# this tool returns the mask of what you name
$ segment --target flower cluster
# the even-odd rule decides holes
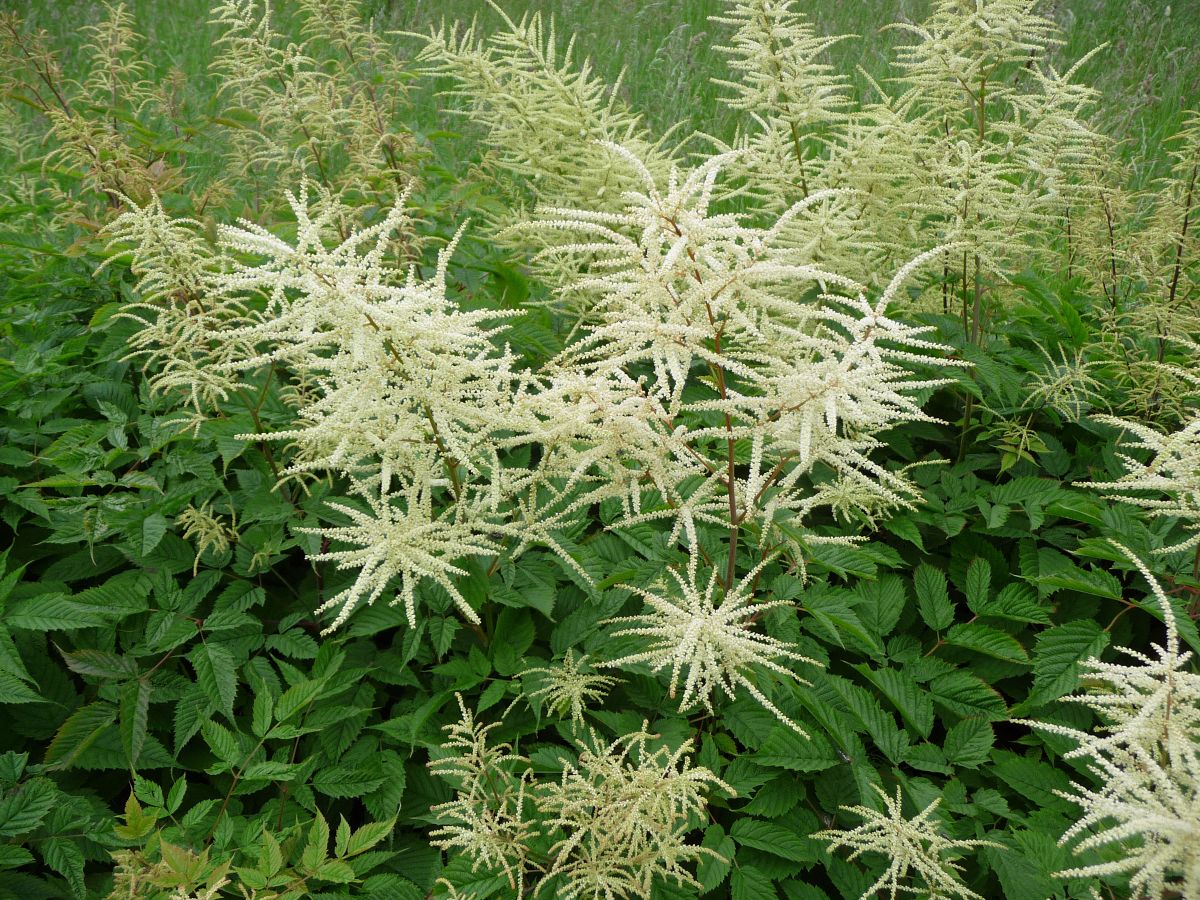
[[[618,900],[629,897],[648,897],[656,880],[668,879],[680,885],[699,886],[686,866],[704,857],[721,858],[712,850],[687,843],[686,834],[700,822],[706,808],[705,793],[715,789],[732,796],[735,792],[706,768],[691,764],[691,740],[672,750],[643,728],[606,744],[593,732],[577,742],[577,754],[562,760],[562,774],[558,779],[540,778],[508,744],[488,746],[488,734],[496,725],[479,725],[459,697],[462,719],[445,727],[449,736],[430,766],[432,772],[454,783],[455,798],[432,809],[442,826],[433,832],[435,845],[464,852],[479,867],[503,872],[521,896],[528,885],[535,895],[551,889],[555,897]],[[548,841],[548,851],[537,852]]]

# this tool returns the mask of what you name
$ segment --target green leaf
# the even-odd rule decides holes
[[[701,884],[702,893],[707,893],[717,888],[729,874],[736,849],[733,839],[727,835],[721,825],[715,823],[706,827],[701,846],[713,851],[724,859],[719,859],[709,855],[701,856],[697,868],[697,879]]]
[[[1079,661],[1098,655],[1108,642],[1108,634],[1093,619],[1078,619],[1042,631],[1037,638],[1034,650],[1033,673],[1033,689],[1023,707],[1034,707],[1053,701],[1074,690],[1078,685]]]
[[[888,574],[880,576],[877,580],[860,582],[855,592],[858,601],[854,608],[861,621],[880,639],[887,637],[894,629],[902,612],[906,599],[906,594],[903,581],[899,576]]]
[[[285,723],[316,699],[324,688],[324,679],[304,681],[292,686],[281,695],[275,705],[275,717],[278,722]]]
[[[946,756],[953,764],[969,768],[976,768],[987,761],[994,742],[994,734],[990,723],[982,719],[965,719],[948,730],[942,744]]]
[[[336,798],[349,798],[360,797],[378,788],[384,782],[384,777],[376,772],[351,766],[335,766],[320,770],[314,777],[312,783],[314,789],[328,796]]]
[[[775,726],[759,749],[749,760],[759,765],[803,772],[821,771],[839,765],[839,760],[826,739],[818,733],[811,733],[808,738],[802,737],[792,729],[784,726]]]
[[[933,704],[930,695],[920,687],[914,679],[905,672],[887,668],[873,670],[865,664],[853,666],[878,688],[895,708],[900,712],[902,719],[922,737],[928,737],[932,729],[934,718]]]
[[[153,513],[143,518],[140,524],[140,555],[144,557],[149,556],[157,547],[168,530],[168,521],[161,513]]]
[[[139,670],[137,662],[132,658],[104,651],[92,649],[84,649],[68,652],[59,649],[69,669],[79,674],[109,679],[121,679],[137,677]]]
[[[275,875],[283,867],[283,858],[280,846],[276,838],[264,827],[260,834],[258,869],[269,877]]]
[[[320,866],[327,856],[330,833],[327,822],[318,810],[309,829],[304,849],[302,853],[301,864],[305,871],[313,871]]]
[[[991,567],[987,560],[977,557],[971,561],[966,571],[965,590],[967,605],[973,612],[978,613],[981,606],[985,605],[990,594],[991,574]]]
[[[42,697],[26,684],[7,672],[0,670],[0,704],[22,704],[46,702]]]
[[[347,863],[337,860],[328,860],[320,866],[313,872],[313,876],[320,880],[343,884],[351,883],[357,879],[352,867]]]
[[[773,900],[777,895],[769,877],[760,870],[752,866],[746,865],[740,865],[734,869],[731,878],[731,900]]]
[[[231,720],[233,716],[233,709],[237,688],[237,679],[236,668],[232,653],[222,644],[210,640],[199,644],[189,653],[188,657],[196,672],[197,682],[206,696],[215,707],[223,712]]]
[[[929,690],[935,704],[957,715],[964,717],[981,717],[991,721],[1003,720],[1009,714],[1004,700],[996,690],[976,676],[962,671],[953,671],[934,678],[929,682]]]
[[[876,744],[893,764],[898,764],[909,744],[908,733],[898,727],[892,714],[886,712],[868,691],[848,680],[834,676],[828,676],[828,680],[851,712],[863,726]]]
[[[915,569],[913,577],[919,611],[922,618],[929,627],[936,631],[944,631],[954,621],[954,607],[949,598],[946,575],[942,571],[926,563],[922,563]]]
[[[386,838],[393,831],[395,824],[395,819],[385,822],[369,823],[354,831],[346,843],[343,853],[339,854],[344,857],[353,857],[366,851]]]
[[[119,724],[122,743],[130,768],[135,769],[146,740],[148,721],[148,713],[152,690],[149,678],[137,678],[122,685],[120,693]]]
[[[239,765],[242,761],[244,755],[234,734],[228,729],[213,720],[208,720],[201,725],[200,731],[215,756],[229,767]]]
[[[256,737],[264,737],[270,729],[273,719],[274,701],[268,690],[262,689],[255,693],[252,711],[252,730]]]
[[[34,862],[34,857],[26,848],[14,845],[0,844],[0,870],[16,868]]]
[[[801,837],[793,832],[774,822],[746,817],[741,817],[734,822],[730,832],[731,837],[741,846],[747,846],[768,853],[798,862],[816,861],[818,855],[816,844]]]
[[[38,848],[47,866],[64,877],[70,886],[75,897],[82,899],[86,894],[84,882],[84,857],[82,851],[75,840],[63,837],[52,837],[40,844]]]
[[[999,848],[986,847],[983,852],[988,865],[997,875],[1005,897],[1017,900],[1038,900],[1052,896],[1059,884],[1052,879],[1031,859],[1025,853],[1007,846]],[[989,836],[990,840],[1005,839],[1006,835]]]
[[[428,631],[436,654],[439,659],[443,657],[453,641],[455,635],[459,629],[459,620],[449,617],[443,618],[432,618],[427,621]]]
[[[55,784],[47,778],[34,778],[29,781],[0,801],[0,837],[13,837],[27,833],[37,828],[61,796]]]
[[[994,764],[992,769],[998,777],[1015,790],[1017,794],[1039,807],[1062,810],[1071,808],[1070,804],[1059,796],[1056,791],[1067,792],[1070,786],[1070,780],[1064,772],[1044,762],[1007,751],[993,751]]]
[[[1029,657],[1023,646],[1012,636],[996,628],[975,622],[958,624],[951,628],[943,638],[946,644],[969,650],[1002,661],[1024,665],[1029,664]]]
[[[1122,600],[1123,592],[1119,580],[1109,572],[1098,569],[1085,570],[1075,566],[1041,576],[1037,580],[1039,584],[1052,590],[1066,589],[1114,600]]]
[[[982,604],[975,610],[981,617],[994,618],[1010,621],[1048,625],[1050,621],[1049,611],[1042,605],[1036,592],[1027,585],[1019,582],[1010,582],[992,599]]]
[[[75,761],[113,722],[117,716],[117,708],[111,704],[103,701],[96,701],[77,710],[60,726],[47,748],[44,761],[48,767],[56,769],[69,768]]]
[[[96,626],[104,623],[106,619],[100,612],[88,606],[68,599],[61,594],[51,593],[13,602],[3,616],[3,623],[11,628],[37,631],[72,630]]]

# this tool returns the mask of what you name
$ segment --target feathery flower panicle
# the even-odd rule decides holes
[[[985,304],[995,292],[990,282],[1016,266],[1027,266],[1030,255],[1046,252],[1046,241],[1031,239],[1049,229],[1064,230],[1069,210],[1095,196],[1095,178],[1082,176],[1098,167],[1104,140],[1087,124],[1086,116],[1098,93],[1073,81],[1083,60],[1061,75],[1045,62],[1050,50],[1062,42],[1052,21],[1036,12],[1037,0],[938,0],[924,23],[891,25],[914,38],[897,50],[894,95],[873,82],[878,99],[865,103],[830,151],[824,185],[854,190],[861,204],[860,227],[873,235],[874,251],[865,257],[868,265],[887,272],[918,239],[928,245],[962,242],[966,245],[957,255],[946,253],[943,263],[947,283],[954,274],[964,295],[977,294],[965,316],[977,341]],[[829,264],[871,282],[852,258]],[[949,312],[949,291],[940,297],[943,310]]]
[[[722,99],[731,108],[753,112],[765,118],[778,118],[805,131],[814,126],[844,118],[850,101],[846,77],[835,74],[831,64],[816,61],[828,49],[850,35],[829,36],[818,34],[812,23],[796,9],[792,0],[733,0],[724,14],[709,16],[710,21],[734,28],[729,45],[714,48],[730,57],[729,68],[739,76],[739,80],[713,79],[713,83],[732,90],[732,95]]]
[[[657,737],[647,732],[645,722],[642,730],[603,745],[593,732],[589,742],[580,741],[577,761],[566,760],[561,780],[543,784],[535,799],[539,812],[548,816],[545,827],[560,838],[550,848],[551,862],[542,885],[556,883],[556,896],[570,900],[617,900],[629,897],[650,897],[654,881],[667,878],[682,886],[700,886],[684,865],[707,857],[722,859],[715,851],[684,842],[686,833],[701,822],[706,808],[704,792],[716,788],[732,796],[737,793],[706,768],[691,765],[692,742],[687,740],[674,751],[665,746],[651,751],[649,743]]]
[[[459,693],[455,694],[460,714],[459,720],[444,726],[442,730],[446,732],[446,740],[440,745],[443,755],[431,760],[429,766],[431,773],[452,781],[458,794],[468,799],[475,799],[487,795],[491,789],[489,781],[517,770],[529,760],[514,753],[512,745],[504,743],[489,747],[489,733],[499,727],[499,723],[479,724]]]
[[[800,684],[806,683],[777,660],[819,665],[816,661],[797,653],[780,640],[752,630],[755,621],[767,610],[790,604],[784,600],[756,601],[753,590],[765,562],[751,570],[733,589],[719,588],[717,571],[713,569],[703,590],[697,584],[694,564],[684,576],[672,568],[668,570],[674,584],[649,591],[626,585],[645,601],[648,608],[638,616],[614,618],[610,623],[622,626],[612,636],[630,635],[648,639],[647,649],[596,664],[605,668],[648,664],[653,672],[670,671],[669,695],[676,698],[681,681],[680,712],[699,704],[712,713],[713,695],[719,691],[733,699],[741,688],[784,724],[806,737],[804,730],[770,701],[750,678],[755,668],[764,669]]]
[[[983,846],[1000,847],[997,843],[980,840],[956,840],[945,837],[935,814],[941,798],[936,799],[911,819],[904,817],[900,786],[893,799],[877,785],[871,784],[885,805],[885,812],[863,805],[841,808],[862,818],[864,823],[852,829],[830,829],[814,833],[813,838],[829,841],[828,852],[841,848],[851,849],[850,861],[866,853],[880,854],[888,862],[882,874],[861,896],[860,900],[876,897],[880,890],[888,890],[891,900],[903,893],[935,897],[958,897],[964,900],[983,900],[980,896],[966,887],[959,878],[962,868],[951,856],[955,852]]]
[[[598,435],[574,432],[594,444],[578,450],[564,441],[552,444],[560,471],[578,459],[569,479],[578,481],[587,467],[606,495],[626,497],[627,523],[673,517],[673,537],[685,532],[693,545],[695,523],[766,523],[764,541],[776,538],[776,514],[805,515],[815,508],[805,478],[820,461],[876,492],[891,505],[904,505],[912,489],[906,481],[869,460],[874,433],[904,421],[929,420],[908,394],[945,382],[914,378],[911,367],[936,361],[926,354],[947,349],[927,338],[929,327],[910,327],[888,315],[901,287],[916,269],[938,256],[940,249],[920,255],[902,267],[873,302],[866,300],[858,283],[808,263],[800,249],[781,243],[780,235],[790,219],[830,198],[816,193],[779,216],[771,227],[751,226],[735,215],[710,211],[720,170],[737,154],[722,154],[687,172],[674,172],[664,187],[642,166],[643,191],[627,191],[624,212],[547,208],[533,226],[582,238],[558,249],[586,259],[590,272],[572,280],[570,293],[586,297],[584,333],[554,361],[569,383],[591,378],[591,397],[603,385],[606,416]],[[728,466],[728,449],[732,441],[749,441],[753,448],[750,471],[744,478]],[[631,477],[655,486],[667,506],[641,511]],[[611,146],[636,168],[639,160],[624,147]],[[700,424],[718,412],[725,424]]]
[[[1045,361],[1043,370],[1031,376],[1031,388],[1026,401],[1026,408],[1049,407],[1068,421],[1080,421],[1092,407],[1103,402],[1102,383],[1090,374],[1098,365],[1098,361],[1087,359],[1083,351],[1077,350],[1070,356],[1066,347],[1060,347],[1058,359],[1042,346],[1037,345]]]
[[[569,714],[572,724],[578,726],[583,724],[585,708],[592,703],[603,701],[613,687],[620,682],[617,678],[586,671],[588,656],[582,655],[577,658],[573,650],[568,648],[561,663],[545,667],[533,667],[518,673],[517,677],[524,679],[532,675],[540,676],[539,680],[542,686],[524,693],[528,700],[540,700],[554,713],[561,717]]]
[[[650,897],[654,882],[668,878],[680,885],[699,886],[686,866],[706,857],[721,859],[713,850],[687,843],[686,834],[701,823],[707,807],[705,793],[716,788],[732,796],[735,792],[705,767],[691,765],[692,741],[675,748],[651,746],[659,738],[643,729],[605,744],[594,732],[577,741],[577,756],[564,758],[562,776],[540,781],[526,760],[513,754],[507,744],[488,747],[488,733],[495,725],[480,726],[459,696],[461,720],[446,727],[449,736],[441,749],[446,755],[429,762],[431,771],[455,784],[455,799],[432,808],[442,825],[432,833],[434,845],[463,853],[473,860],[473,871],[483,867],[504,872],[521,897],[528,883],[534,896],[553,888],[554,896],[579,900],[619,900]],[[548,840],[548,858],[540,858]],[[530,852],[536,842],[540,853]]]
[[[1133,662],[1125,664],[1089,659],[1080,664],[1084,691],[1064,698],[1092,709],[1101,721],[1094,734],[1059,724],[1024,721],[1031,727],[1070,738],[1078,745],[1064,756],[1083,760],[1096,785],[1073,783],[1071,791],[1060,794],[1081,808],[1080,818],[1059,840],[1079,854],[1094,849],[1106,850],[1104,861],[1061,871],[1056,877],[1081,878],[1127,875],[1132,896],[1158,898],[1174,893],[1185,898],[1200,895],[1200,677],[1191,668],[1192,652],[1181,650],[1174,612],[1170,600],[1147,567],[1126,548],[1116,545],[1135,565],[1148,584],[1166,625],[1166,644],[1152,646],[1153,654],[1121,649]]]
[[[728,45],[713,48],[729,57],[729,68],[736,79],[712,78],[713,83],[732,92],[721,98],[728,107],[746,114],[733,145],[744,152],[733,161],[733,172],[742,185],[738,192],[753,198],[757,206],[777,214],[826,183],[823,170],[827,161],[826,144],[835,139],[850,114],[851,101],[847,79],[822,60],[829,48],[851,36],[822,36],[791,0],[729,0],[723,13],[709,17],[710,21],[733,29]],[[851,217],[809,224],[799,217],[788,224],[788,240],[809,242],[830,227],[841,244],[855,239]],[[814,259],[823,260],[825,255],[816,253]]]
[[[1150,425],[1109,416],[1096,416],[1094,420],[1109,424],[1131,433],[1133,438],[1120,445],[1128,449],[1149,451],[1151,459],[1144,463],[1127,454],[1117,454],[1126,468],[1126,474],[1114,482],[1083,482],[1079,485],[1117,493],[1108,496],[1147,509],[1152,517],[1178,518],[1192,536],[1157,552],[1167,553],[1190,549],[1200,543],[1200,419],[1193,420],[1175,432],[1164,433]],[[1143,496],[1143,492],[1152,492],[1166,497]]]
[[[433,509],[431,478],[423,481],[413,480],[399,498],[389,493],[378,494],[370,487],[357,483],[357,493],[368,503],[369,513],[345,504],[332,502],[327,505],[351,519],[351,525],[300,529],[303,533],[316,534],[333,542],[351,544],[351,549],[333,550],[310,555],[313,561],[335,561],[340,569],[359,569],[353,584],[327,600],[315,612],[338,609],[336,617],[323,633],[328,633],[340,627],[359,604],[372,604],[398,578],[400,591],[390,604],[403,603],[409,627],[416,627],[416,585],[427,578],[441,586],[450,595],[464,619],[477,624],[480,620],[450,577],[468,574],[453,561],[469,555],[494,554],[499,546],[475,524],[458,519],[453,508],[439,513]]]
[[[364,23],[356,5],[346,0],[302,0],[293,6],[299,14],[302,39],[294,42],[286,25],[277,28],[270,0],[223,0],[212,9],[212,23],[219,27],[218,53],[210,67],[220,78],[219,95],[236,108],[254,111],[257,127],[230,129],[228,162],[238,175],[272,203],[278,199],[277,186],[308,178],[322,184],[331,209],[339,212],[342,201],[382,203],[414,183],[410,172],[414,141],[398,119],[406,104],[402,63],[376,32]],[[342,215],[338,224],[344,235],[350,230],[353,217]]]
[[[186,394],[188,402],[198,413],[211,409],[242,387],[238,372],[230,370],[234,360],[254,353],[253,344],[229,336],[245,320],[246,310],[240,298],[221,293],[217,280],[224,263],[201,237],[202,225],[194,219],[170,217],[155,194],[143,206],[126,197],[126,209],[104,228],[109,257],[101,267],[109,264],[123,250],[132,253],[131,269],[137,276],[138,299],[125,305],[119,314],[138,323],[141,328],[129,339],[130,357],[141,357],[154,391]]]
[[[561,43],[554,22],[535,12],[515,22],[496,3],[488,3],[504,22],[505,28],[481,38],[474,24],[462,30],[456,25],[431,31],[418,58],[431,74],[451,77],[459,85],[447,95],[465,101],[462,112],[484,128],[484,142],[499,152],[498,166],[524,181],[540,200],[602,207],[619,202],[622,192],[636,184],[640,176],[625,157],[610,154],[598,141],[614,141],[630,148],[637,158],[661,175],[666,173],[671,156],[662,139],[655,141],[619,97],[620,83],[609,85],[595,75],[589,61],[575,65],[575,36]]]
[[[313,401],[298,409],[299,428],[262,435],[260,439],[291,441],[297,449],[297,468],[325,468],[358,476],[364,464],[382,474],[381,489],[387,491],[389,475],[404,477],[450,460],[462,476],[495,466],[491,439],[503,419],[510,430],[520,426],[507,412],[516,377],[513,356],[492,344],[498,329],[487,326],[503,313],[459,310],[446,296],[446,269],[457,239],[441,252],[436,272],[423,282],[386,264],[390,236],[408,223],[401,199],[381,222],[353,233],[330,249],[326,246],[333,213],[323,211],[311,216],[305,191],[290,199],[299,225],[294,243],[285,243],[255,225],[220,230],[225,246],[260,258],[254,263],[238,262],[217,281],[226,293],[263,293],[270,297],[266,309],[253,316],[250,324],[231,333],[235,339],[267,349],[236,362],[241,369],[282,363],[315,376],[319,390]]]
[[[513,753],[511,745],[504,743],[489,747],[488,734],[499,724],[484,725],[477,723],[460,694],[455,694],[462,718],[442,728],[448,734],[440,749],[444,755],[433,758],[428,765],[431,773],[451,781],[455,788],[455,799],[432,807],[431,812],[444,824],[430,833],[431,843],[445,850],[459,850],[474,860],[473,871],[483,867],[502,870],[520,897],[523,892],[528,844],[537,834],[536,826],[527,819],[526,801],[527,759]]]
[[[223,553],[228,549],[231,540],[237,540],[236,520],[228,525],[220,518],[212,513],[210,500],[198,508],[190,504],[176,519],[176,524],[183,528],[182,538],[185,540],[196,539],[196,548],[193,575],[197,573],[200,559],[205,552],[210,550],[217,554]]]

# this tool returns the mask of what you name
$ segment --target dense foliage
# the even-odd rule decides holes
[[[85,75],[69,78],[48,38],[7,13],[0,21],[0,714],[0,897],[763,898],[1200,896],[1200,635],[1200,378],[1200,118],[1191,117],[1167,148],[1163,179],[1136,191],[1120,149],[1092,121],[1103,97],[1049,61],[1062,37],[1032,0],[942,0],[906,34],[891,70],[860,90],[826,60],[837,42],[786,0],[730,0],[711,24],[729,68],[714,80],[740,125],[736,137],[652,131],[556,23],[490,10],[425,34],[384,34],[352,0],[226,1],[213,8],[209,72],[167,70],[119,3],[85,31]],[[421,130],[413,108],[435,102],[448,115],[440,131]]]

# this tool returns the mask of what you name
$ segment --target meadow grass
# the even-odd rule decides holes
[[[514,18],[536,10],[553,17],[563,38],[576,34],[576,57],[590,57],[599,73],[611,82],[623,74],[621,92],[656,133],[678,124],[684,134],[696,130],[727,140],[737,131],[738,117],[720,103],[721,90],[710,79],[726,75],[723,55],[714,48],[727,38],[726,27],[708,20],[724,7],[720,0],[505,0],[502,7]],[[1064,68],[1099,44],[1108,44],[1078,75],[1099,88],[1106,102],[1097,115],[1103,129],[1122,140],[1135,166],[1135,181],[1142,185],[1163,172],[1163,139],[1176,131],[1186,109],[1200,106],[1200,0],[1052,0],[1043,6],[1063,27],[1067,40],[1056,56]],[[853,35],[832,49],[831,61],[838,70],[852,75],[856,91],[869,91],[867,77],[886,79],[891,48],[909,38],[890,24],[920,21],[928,12],[929,0],[807,0],[799,6],[827,33]],[[193,97],[211,97],[206,71],[217,32],[207,21],[211,0],[126,0],[148,42],[147,55],[160,73],[178,67],[195,80]],[[394,32],[424,32],[443,20],[479,21],[486,31],[501,23],[501,16],[483,0],[364,0],[364,9],[381,27]],[[102,6],[90,0],[19,0],[13,5],[36,25],[50,30],[56,46],[63,47],[67,73],[79,74],[78,27],[99,18]],[[418,128],[433,130],[455,124],[444,115],[443,104],[424,94],[416,108]],[[397,33],[398,51],[411,54],[418,43]],[[285,19],[290,0],[276,0],[274,6]]]

